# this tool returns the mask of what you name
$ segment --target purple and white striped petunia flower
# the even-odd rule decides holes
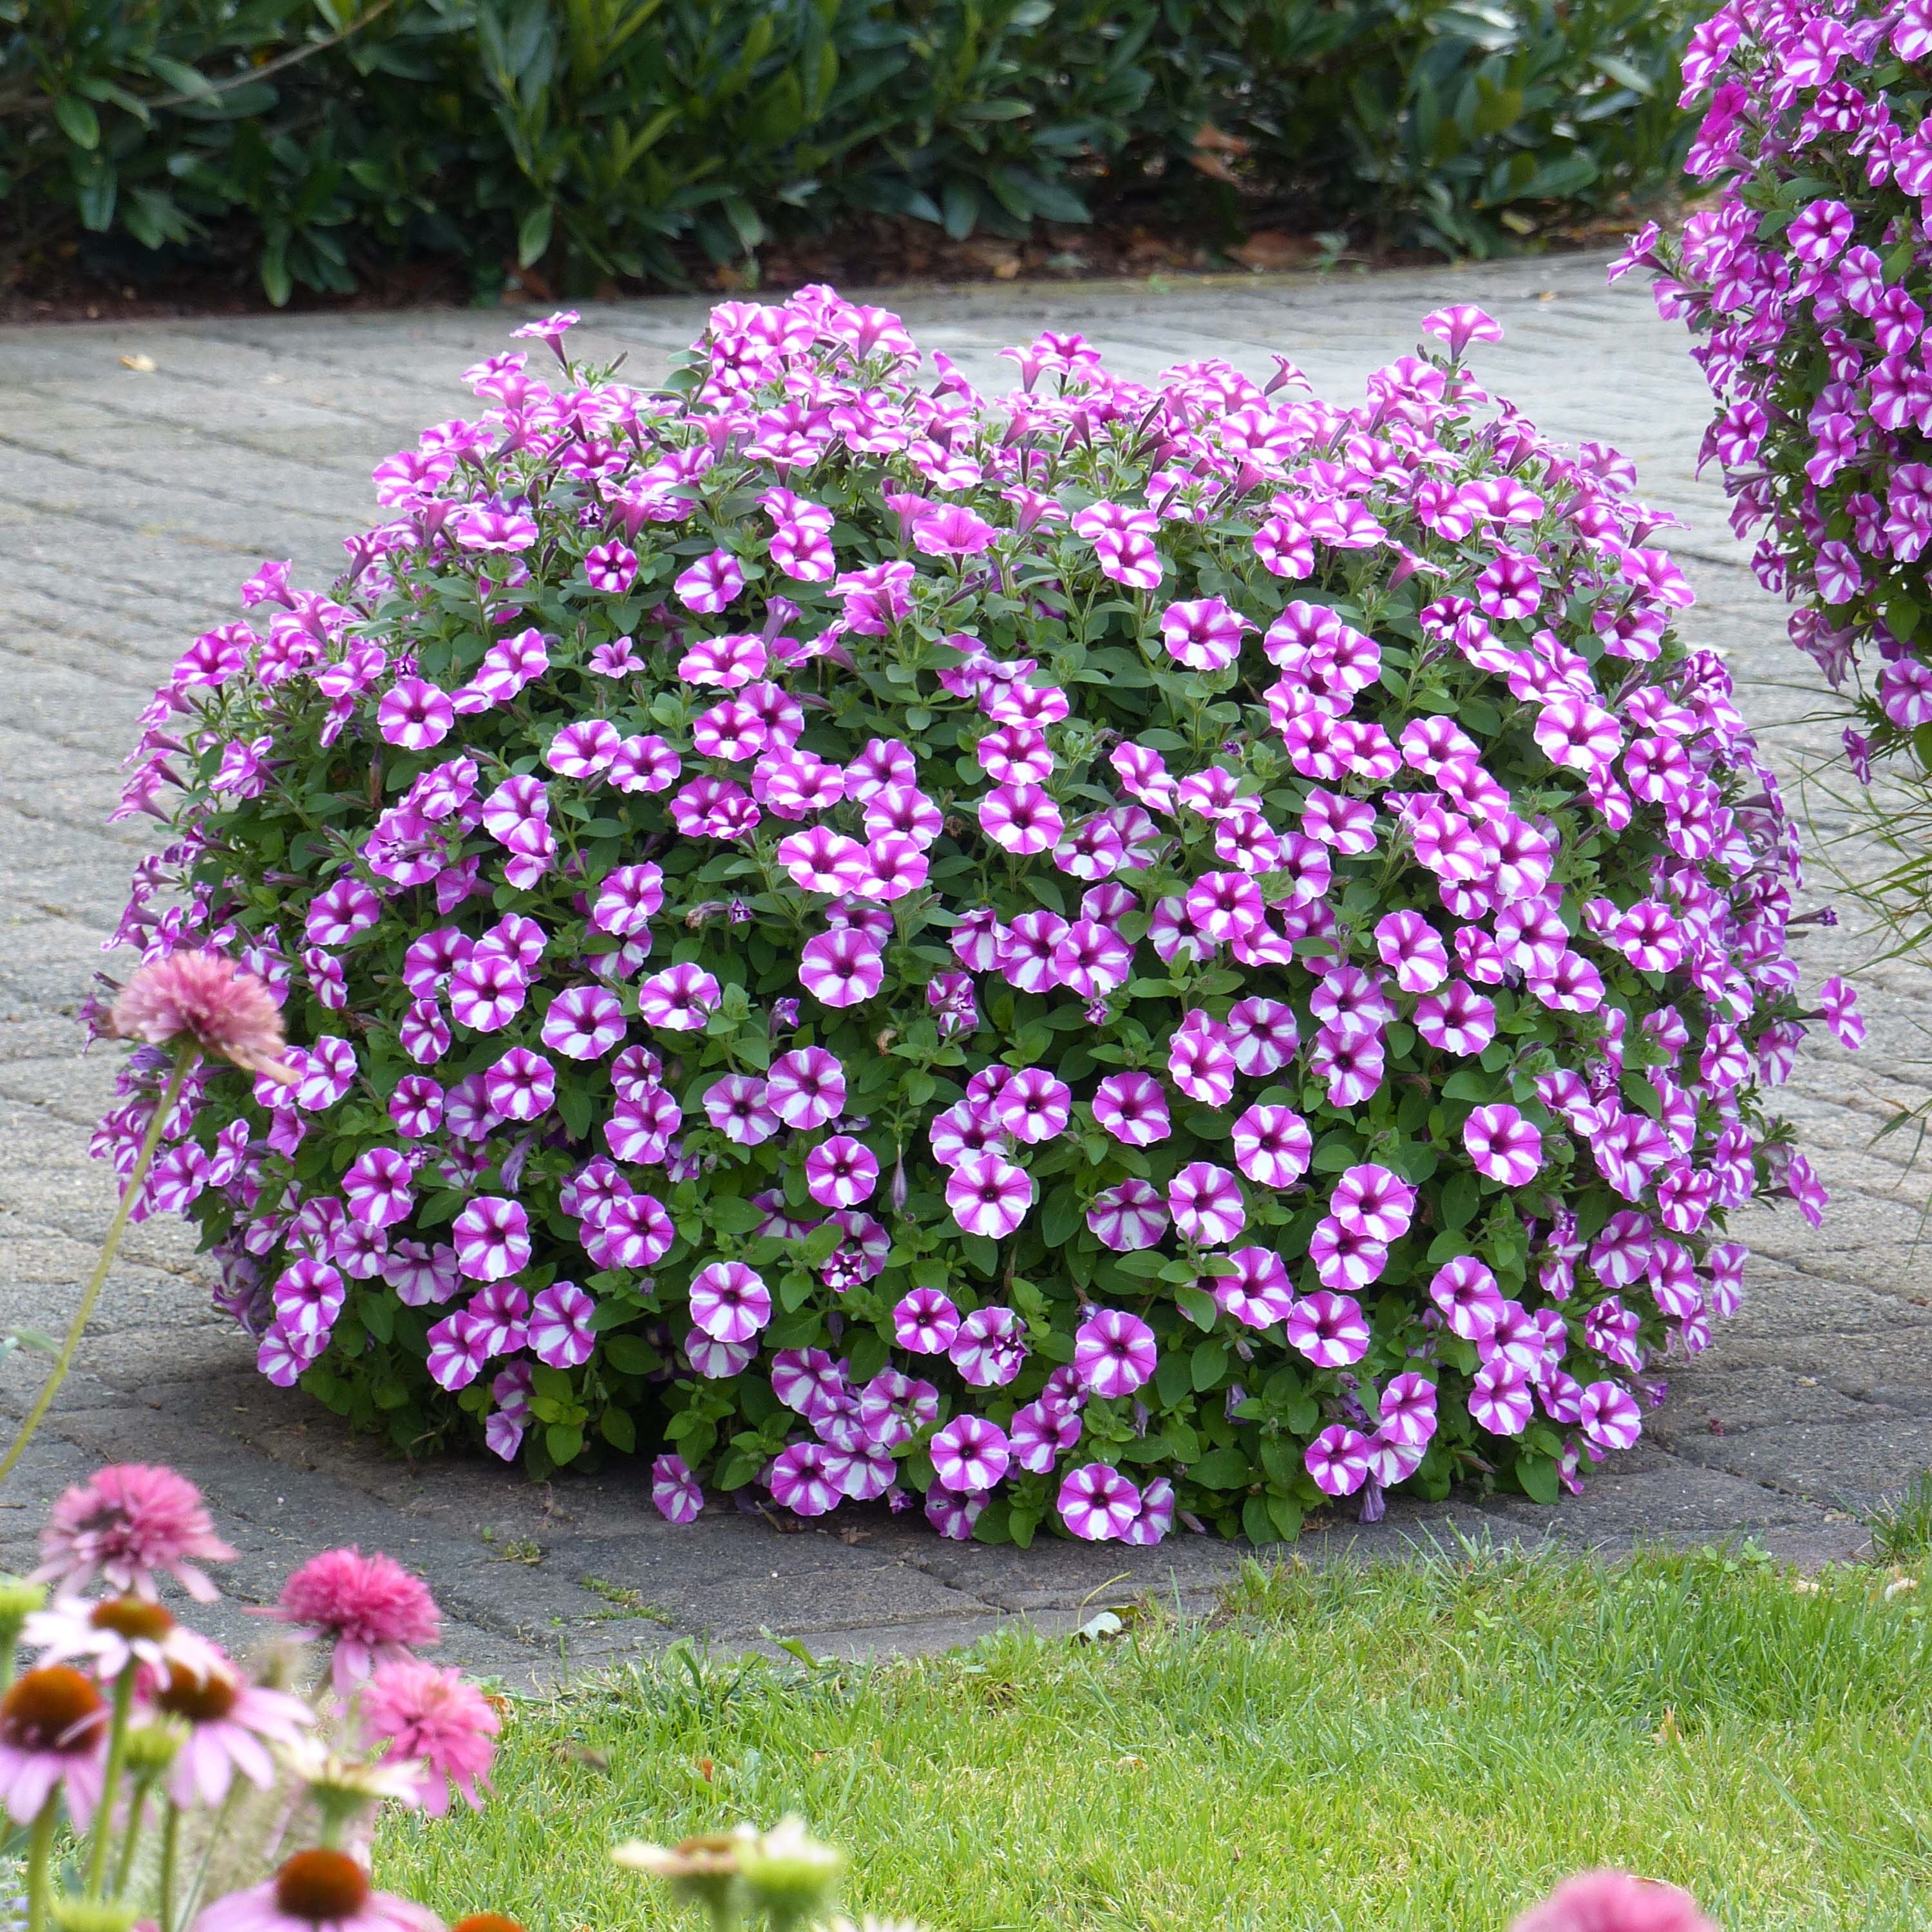
[[[806,991],[823,1005],[836,1009],[846,1008],[877,996],[884,981],[883,957],[878,943],[867,933],[854,927],[842,927],[807,940],[802,950],[798,979]]]
[[[1151,1378],[1158,1361],[1154,1330],[1144,1320],[1124,1310],[1108,1307],[1094,1310],[1076,1332],[1073,1365],[1084,1385],[1096,1394],[1109,1398],[1129,1395]]]
[[[1200,1285],[1206,1288],[1219,1307],[1248,1328],[1264,1330],[1288,1318],[1295,1300],[1286,1264],[1273,1250],[1252,1246],[1235,1250],[1222,1258],[1233,1265],[1232,1271],[1207,1276]]]
[[[1229,1171],[1210,1162],[1194,1162],[1181,1167],[1169,1184],[1166,1200],[1178,1232],[1186,1240],[1204,1246],[1222,1246],[1236,1239],[1246,1226],[1246,1212],[1239,1180]]]
[[[1004,1084],[991,1102],[994,1118],[1003,1130],[1018,1141],[1030,1144],[1052,1139],[1065,1130],[1070,1116],[1071,1091],[1066,1084],[1042,1069],[1027,1069],[1017,1072]]]
[[[797,1515],[810,1517],[826,1514],[837,1507],[843,1496],[837,1453],[821,1443],[808,1442],[791,1444],[775,1459],[764,1479],[776,1502]]]
[[[995,1304],[976,1310],[964,1317],[947,1350],[948,1358],[966,1382],[977,1388],[1004,1387],[1018,1376],[1026,1358],[1024,1323],[1012,1310]]]
[[[1168,604],[1160,619],[1162,640],[1169,655],[1179,664],[1193,670],[1220,670],[1233,664],[1239,657],[1244,632],[1256,628],[1252,622],[1235,613],[1221,598],[1212,597]]]
[[[575,1284],[566,1280],[551,1283],[532,1298],[527,1324],[528,1345],[540,1361],[553,1368],[574,1368],[588,1360],[596,1344],[592,1324],[596,1305],[590,1294]]]
[[[995,1240],[1003,1239],[1018,1228],[1034,1201],[1034,1186],[1027,1172],[988,1149],[963,1154],[946,1185],[945,1198],[956,1223],[964,1233]]]
[[[1324,1427],[1309,1445],[1304,1454],[1304,1465],[1318,1487],[1329,1496],[1339,1497],[1354,1494],[1369,1478],[1369,1438],[1346,1424],[1335,1424]]]
[[[1418,1371],[1407,1371],[1393,1377],[1381,1393],[1379,1404],[1381,1418],[1380,1433],[1385,1438],[1418,1450],[1425,1447],[1435,1435],[1438,1424],[1436,1386]]]
[[[653,1504],[668,1520],[681,1526],[694,1520],[705,1507],[702,1487],[682,1457],[671,1453],[658,1455],[651,1466],[651,1496]]]
[[[1085,1216],[1088,1227],[1106,1246],[1117,1252],[1134,1252],[1152,1248],[1159,1244],[1170,1223],[1167,1203],[1160,1191],[1148,1181],[1131,1176],[1097,1194]]]
[[[1387,1244],[1400,1239],[1411,1226],[1417,1190],[1384,1166],[1370,1163],[1350,1166],[1339,1177],[1330,1198],[1330,1213],[1348,1232]]]
[[[623,1041],[627,1030],[622,1003],[608,988],[598,986],[572,986],[559,992],[546,1012],[541,1034],[542,1044],[566,1058],[586,1062],[602,1058]]]
[[[1258,1104],[1246,1109],[1234,1122],[1231,1133],[1237,1166],[1248,1179],[1264,1187],[1282,1190],[1293,1186],[1306,1171],[1313,1153],[1312,1132],[1302,1117],[1286,1106]]]
[[[956,1304],[938,1288],[924,1288],[911,1290],[896,1304],[892,1310],[895,1340],[899,1346],[917,1354],[944,1354],[960,1331],[960,1316]]]
[[[710,1263],[693,1278],[689,1292],[690,1316],[696,1326],[715,1340],[737,1345],[750,1341],[768,1324],[772,1315],[772,1300],[761,1276],[747,1264],[735,1261]]]
[[[1621,1450],[1633,1448],[1641,1434],[1642,1420],[1637,1403],[1628,1391],[1615,1382],[1604,1379],[1586,1384],[1582,1391],[1578,1419],[1587,1439],[1598,1448]]]
[[[1117,1470],[1105,1464],[1090,1463],[1070,1472],[1060,1485],[1054,1504],[1066,1529],[1075,1537],[1087,1540],[1120,1540],[1126,1537],[1142,1507],[1141,1490]]]
[[[938,1431],[927,1445],[936,1480],[943,1487],[956,1492],[984,1494],[1005,1477],[1011,1459],[1006,1432],[989,1419],[962,1413]]]
[[[809,1151],[806,1158],[805,1170],[808,1192],[823,1206],[848,1209],[870,1198],[875,1190],[880,1172],[877,1158],[863,1143],[847,1134],[833,1135]]]
[[[767,1084],[765,1079],[750,1075],[729,1074],[713,1084],[706,1093],[704,1103],[708,1120],[729,1142],[747,1147],[760,1144],[780,1130],[779,1117],[769,1104]]]
[[[1534,1179],[1542,1163],[1543,1145],[1540,1131],[1514,1106],[1498,1103],[1477,1107],[1463,1124],[1463,1142],[1478,1172],[1513,1189],[1526,1186]]]
[[[1172,1129],[1166,1096],[1158,1081],[1151,1074],[1138,1071],[1109,1075],[1100,1082],[1092,1104],[1096,1123],[1113,1138],[1130,1148],[1147,1147],[1168,1137]]]
[[[469,1202],[457,1216],[452,1228],[459,1269],[466,1278],[481,1282],[494,1282],[512,1275],[528,1264],[532,1254],[527,1214],[521,1204],[503,1196],[482,1196]]]
[[[639,1016],[646,1024],[668,1031],[700,1030],[722,999],[722,989],[716,977],[691,962],[677,964],[640,982],[638,991]]]
[[[392,1226],[408,1219],[413,1208],[412,1169],[409,1157],[394,1149],[379,1148],[366,1150],[352,1163],[343,1176],[343,1190],[351,1220],[365,1228],[379,1229]]]
[[[1352,1295],[1323,1290],[1295,1301],[1286,1318],[1286,1334],[1290,1344],[1320,1368],[1346,1367],[1360,1360],[1368,1349],[1372,1333],[1359,1304]]]
[[[714,614],[726,608],[742,590],[746,579],[742,566],[734,554],[718,548],[692,565],[679,575],[673,585],[676,596],[688,609],[702,614]]]
[[[1480,1341],[1492,1333],[1502,1314],[1504,1300],[1492,1271],[1474,1256],[1460,1256],[1438,1268],[1429,1284],[1429,1294],[1455,1334],[1465,1340]]]
[[[1530,1377],[1522,1369],[1500,1355],[1480,1365],[1473,1378],[1467,1405],[1470,1414],[1481,1426],[1496,1434],[1510,1436],[1520,1435],[1533,1415],[1533,1394]]]
[[[814,1046],[790,1051],[773,1060],[766,1079],[765,1102],[785,1126],[807,1132],[836,1119],[844,1107],[848,1089],[841,1061],[828,1050]]]

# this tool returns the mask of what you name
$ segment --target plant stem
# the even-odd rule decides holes
[[[116,1681],[110,1731],[100,1798],[94,1820],[86,1895],[88,1900],[98,1900],[105,1880],[112,1841],[114,1801],[125,1762],[128,1729],[138,1665],[131,1658]]]
[[[190,1040],[184,1043],[126,1184],[93,1275],[86,1290],[55,1364],[20,1431],[0,1463],[0,1481],[4,1481],[39,1428],[69,1371],[107,1276],[134,1202],[138,1198],[165,1127],[172,1114],[188,1074],[199,1057],[198,1048]]]
[[[57,1818],[58,1798],[51,1795],[36,1818],[32,1828],[28,1859],[28,1932],[45,1932],[47,1919],[52,1847]]]
[[[222,1847],[226,1829],[238,1796],[238,1780],[233,1782],[210,1823],[206,1844],[183,1904],[182,1918],[191,1922],[199,1908],[217,1852]],[[170,1804],[170,1822],[173,1822],[175,1811]],[[160,1932],[170,1932],[164,1922]]]
[[[167,1803],[164,1818],[160,1870],[158,1906],[159,1932],[174,1932],[174,1886],[178,1843],[180,1809],[171,1799]]]
[[[135,1853],[144,1826],[146,1808],[154,1780],[154,1774],[137,1775],[130,1792],[127,1831],[113,1882],[112,1896],[118,1899],[125,1892]]]

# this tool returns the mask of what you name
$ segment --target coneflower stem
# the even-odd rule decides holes
[[[89,1900],[99,1900],[106,1878],[112,1840],[114,1804],[125,1762],[128,1732],[138,1665],[131,1658],[116,1680],[108,1748],[104,1774],[102,1795],[94,1824],[93,1840],[88,1873],[86,1896]]]
[[[166,1804],[164,1824],[159,1880],[159,1932],[174,1932],[174,1893],[181,1814],[179,1807],[170,1799]]]
[[[32,1828],[28,1859],[28,1932],[46,1932],[52,1848],[58,1815],[58,1796],[51,1795],[36,1818]]]
[[[114,1880],[112,1895],[118,1899],[124,1893],[131,1871],[135,1853],[145,1826],[146,1806],[156,1774],[137,1774],[129,1796],[128,1827]]]
[[[140,1196],[157,1149],[190,1070],[199,1058],[199,1048],[192,1040],[184,1041],[124,1189],[94,1272],[85,1292],[54,1366],[20,1430],[0,1463],[0,1482],[4,1480],[40,1426],[69,1372],[108,1274],[134,1202]]]

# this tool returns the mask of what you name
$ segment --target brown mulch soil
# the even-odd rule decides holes
[[[694,253],[686,266],[690,290],[709,294],[746,295],[823,280],[849,290],[927,281],[948,283],[1060,282],[1248,272],[1258,274],[1342,264],[1374,268],[1420,266],[1441,259],[1432,253],[1340,246],[1341,238],[1263,226],[1226,248],[1202,244],[1197,232],[1119,221],[1082,227],[1046,226],[1036,238],[1017,242],[986,236],[956,242],[930,225],[904,218],[867,218],[826,235],[773,242],[742,262],[716,267]],[[34,265],[14,288],[0,290],[0,324],[167,320],[274,312],[248,260],[173,254],[155,258],[131,243],[106,248],[68,244]],[[298,289],[282,313],[328,313],[480,305],[462,264],[434,259],[365,267],[356,294],[335,297]],[[1542,230],[1524,245],[1538,252],[1565,252],[1613,243],[1638,224],[1635,212]],[[502,285],[484,303],[554,304],[566,296],[538,272],[507,265]],[[672,292],[656,284],[604,283],[593,292],[604,300]]]

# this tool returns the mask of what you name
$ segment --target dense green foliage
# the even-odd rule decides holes
[[[1099,1645],[1007,1634],[946,1658],[802,1670],[754,1658],[701,1662],[684,1651],[514,1713],[502,1742],[496,1804],[433,1829],[403,1818],[378,1841],[376,1874],[448,1916],[487,1907],[559,1926],[696,1925],[695,1917],[651,1918],[646,1881],[608,1867],[607,1840],[637,1834],[664,1840],[794,1808],[851,1856],[851,1905],[942,1927],[1115,1932],[1150,1927],[1496,1932],[1558,1878],[1582,1865],[1616,1864],[1688,1887],[1717,1924],[1744,1932],[1906,1932],[1923,1928],[1932,1773],[1915,1685],[1931,1660],[1921,1596],[1855,1568],[1802,1580],[1768,1562],[1708,1552],[1611,1565],[1510,1558],[1254,1573],[1222,1618],[1177,1627],[1155,1614]]]
[[[1262,220],[1462,252],[1489,253],[1551,215],[1596,209],[1666,184],[1681,164],[1688,128],[1671,102],[1688,9],[1672,0],[0,0],[0,273],[18,280],[54,248],[92,234],[255,259],[274,300],[298,287],[346,292],[370,266],[432,253],[461,260],[486,295],[519,262],[574,292],[610,278],[674,284],[700,253],[721,262],[752,254],[768,238],[873,212],[1011,237],[1111,210],[1192,224],[1228,242]]]

